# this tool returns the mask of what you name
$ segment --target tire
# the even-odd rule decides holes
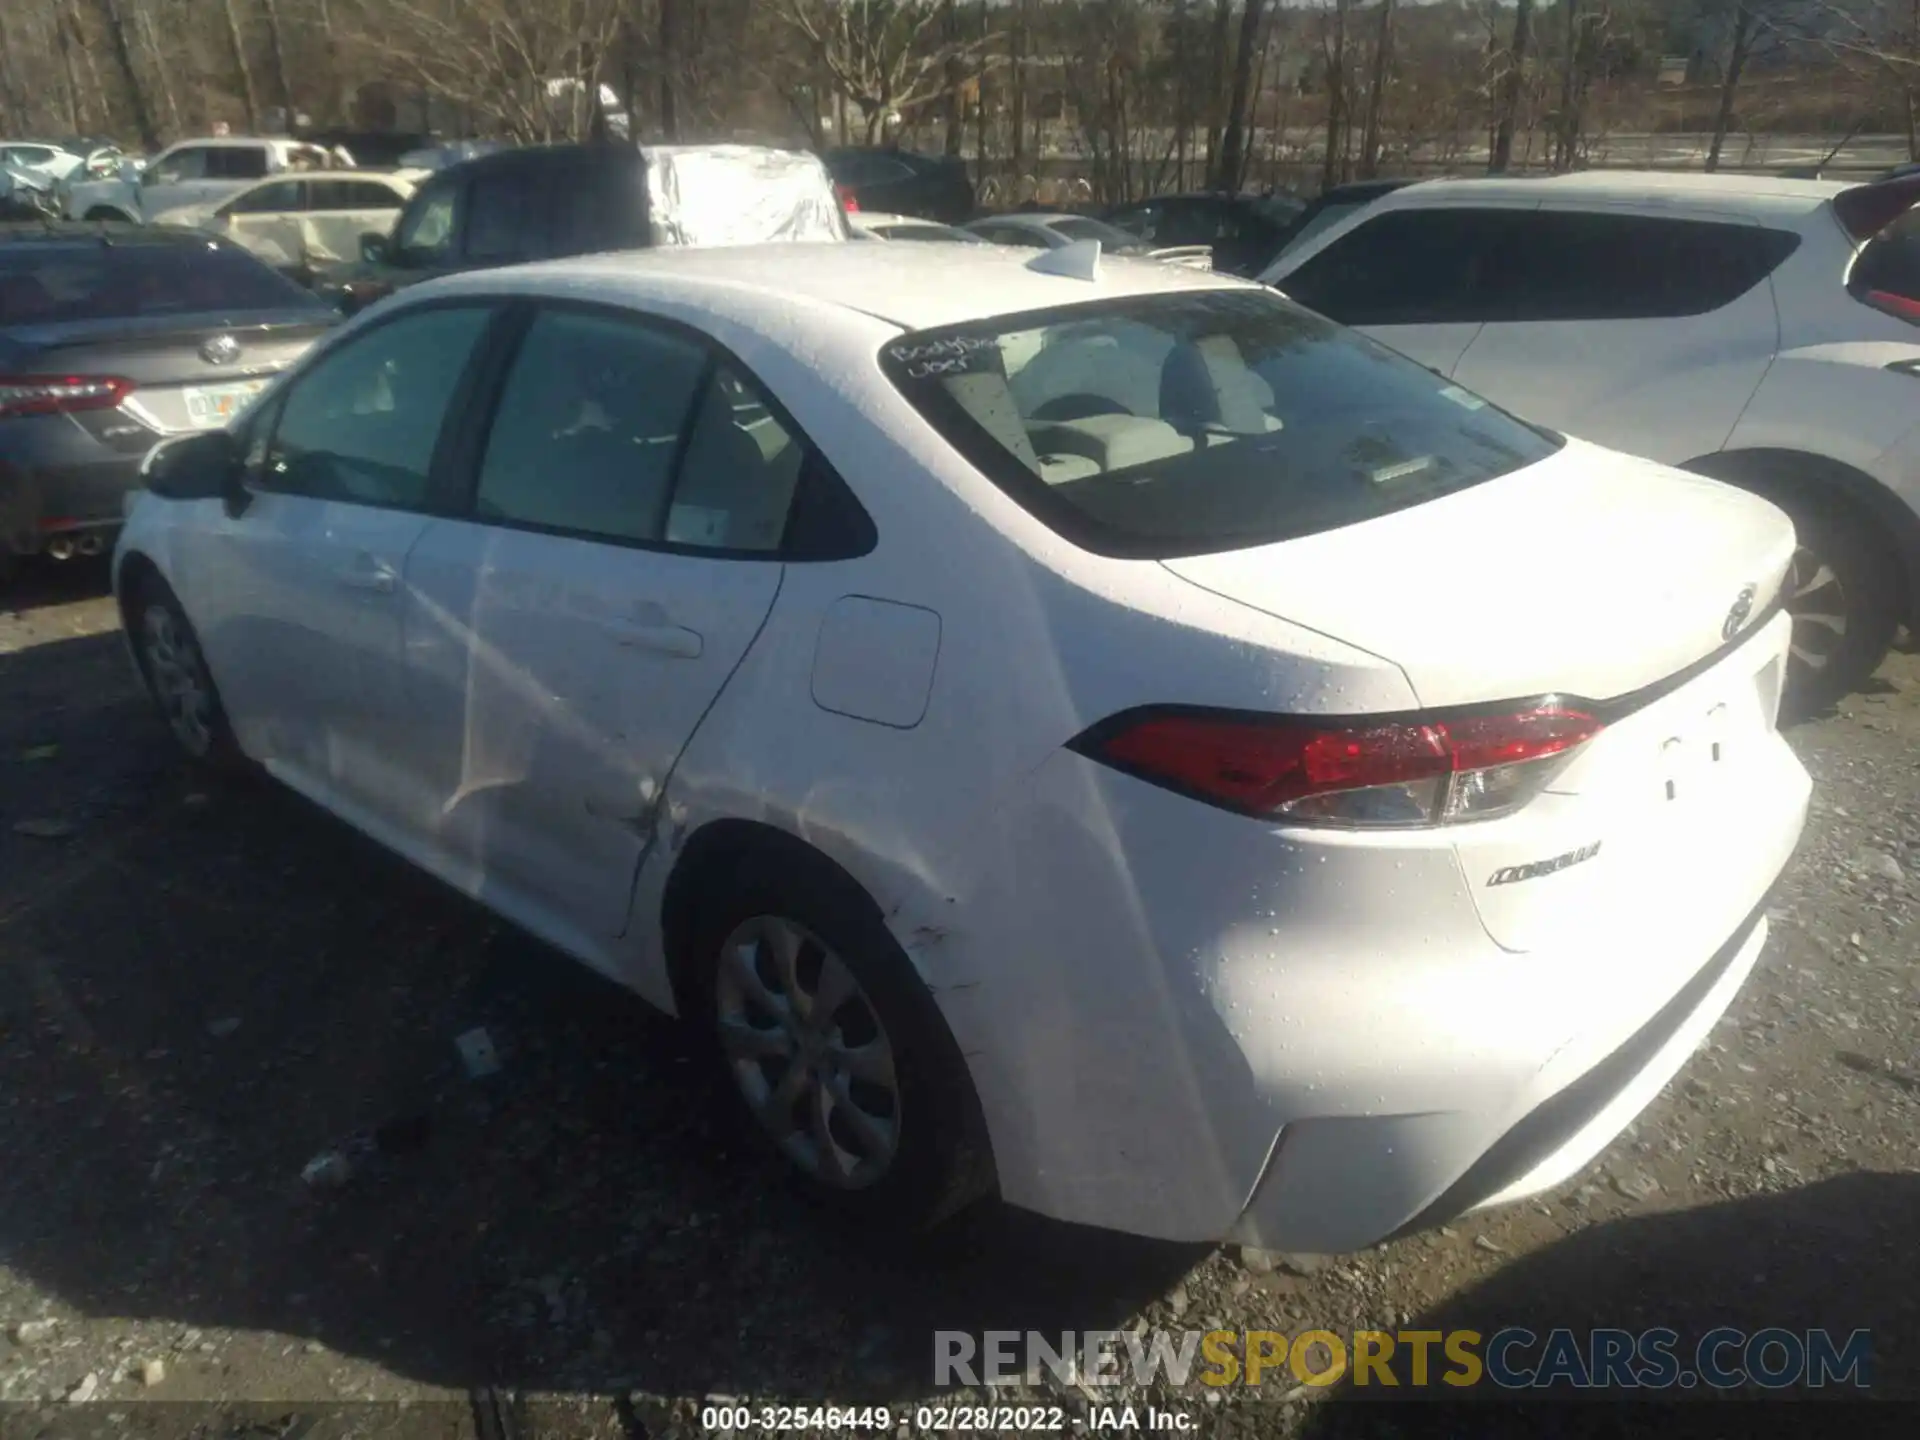
[[[113,208],[101,206],[96,206],[88,211],[83,218],[88,222],[99,223],[125,222],[129,219],[125,214]]]
[[[929,1230],[993,1188],[983,1128],[966,1066],[940,1012],[870,899],[849,878],[821,857],[785,850],[751,855],[704,903],[688,935],[686,1019],[694,1026],[740,1121],[783,1158],[809,1197],[861,1224],[907,1235]],[[834,1010],[824,1021],[808,1021],[824,993]]]
[[[143,680],[174,740],[194,763],[218,772],[239,773],[249,768],[235,739],[194,630],[174,594],[156,577],[138,581],[126,610],[129,634]]]
[[[1783,588],[1786,606],[1795,623],[1783,708],[1795,718],[1815,713],[1860,687],[1882,663],[1898,627],[1898,572],[1891,555],[1873,532],[1851,512],[1804,493],[1781,501],[1793,520],[1800,542]]]

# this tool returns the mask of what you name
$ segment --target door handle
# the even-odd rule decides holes
[[[392,594],[397,586],[397,575],[391,566],[364,552],[357,557],[350,567],[340,572],[338,579],[344,587],[382,594]]]

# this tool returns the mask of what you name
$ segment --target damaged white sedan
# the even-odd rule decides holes
[[[1799,837],[1811,785],[1774,723],[1790,629],[1777,601],[1795,539],[1781,512],[1739,491],[1542,431],[1259,286],[1078,247],[1029,258],[993,246],[792,244],[614,254],[460,276],[406,290],[328,338],[236,425],[160,447],[116,553],[116,588],[141,671],[179,741],[197,758],[259,766],[386,845],[696,1027],[756,1128],[814,1189],[873,1220],[920,1226],[986,1193],[1057,1217],[1161,1237],[1336,1252],[1562,1180],[1593,1157],[1673,1075],[1748,976],[1766,936],[1764,899]]]

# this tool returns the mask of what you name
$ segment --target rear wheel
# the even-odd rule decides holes
[[[1787,709],[1800,716],[1812,712],[1857,689],[1881,664],[1897,627],[1897,572],[1885,548],[1857,517],[1813,499],[1791,498],[1784,503],[1796,526],[1799,543],[1783,589],[1783,598],[1794,623],[1786,693]]]
[[[802,855],[753,856],[705,907],[692,933],[684,1016],[700,1030],[729,1091],[737,1098],[739,1119],[782,1157],[814,1198],[865,1223],[907,1233],[927,1229],[978,1196],[989,1183],[970,1078],[936,1005],[871,903],[835,866]]]

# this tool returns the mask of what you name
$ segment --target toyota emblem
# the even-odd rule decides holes
[[[1755,585],[1747,585],[1740,591],[1723,624],[1722,631],[1723,640],[1732,640],[1742,629],[1751,617],[1757,592]]]
[[[212,337],[201,345],[199,353],[204,360],[213,365],[224,365],[232,363],[240,357],[241,347],[238,341],[230,334],[222,334]]]

